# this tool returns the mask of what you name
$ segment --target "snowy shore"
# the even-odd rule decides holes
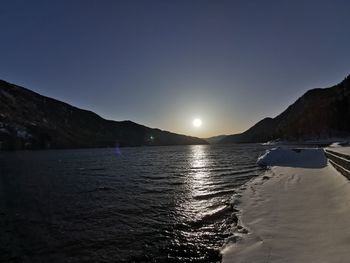
[[[305,152],[275,152],[275,158],[265,156],[266,165],[273,165],[264,176],[256,179],[249,184],[242,195],[240,207],[241,211],[240,222],[249,232],[236,242],[228,245],[223,250],[223,263],[252,262],[256,263],[263,262],[320,262],[335,263],[348,262],[350,257],[350,182],[338,172],[319,154],[319,150]],[[312,165],[305,165],[305,160],[297,154],[306,154]],[[289,157],[288,162],[286,158],[280,158],[279,162],[275,160],[279,156]]]

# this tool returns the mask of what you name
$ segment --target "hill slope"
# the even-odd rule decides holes
[[[216,144],[228,135],[219,135],[217,136],[210,137],[208,138],[204,138],[204,140],[205,140],[210,144]]]
[[[219,143],[235,143],[264,142],[276,139],[296,140],[319,139],[323,139],[335,137],[343,137],[350,136],[350,75],[339,84],[329,88],[309,90],[301,97],[297,101],[291,105],[283,112],[275,118],[266,118],[259,122],[249,129],[241,134],[231,135],[222,139]]]
[[[80,109],[54,99],[43,96],[22,87],[0,80],[0,149],[17,149],[72,148],[101,147],[112,147],[117,144],[121,146],[164,145],[197,144],[207,144],[207,142],[198,138],[176,134],[146,127],[130,121],[114,121],[106,120],[94,113],[90,111]]]

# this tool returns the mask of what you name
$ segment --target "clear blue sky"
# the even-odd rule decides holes
[[[109,1],[105,0],[63,1],[30,1],[2,0],[0,12],[0,78],[85,109],[89,109],[108,119],[121,120],[128,119],[149,126],[202,137],[243,131],[264,117],[277,115],[308,89],[328,86],[340,82],[350,71],[350,1],[218,1],[192,0],[154,1]],[[202,128],[194,128],[190,122],[196,117],[200,117],[203,122]]]

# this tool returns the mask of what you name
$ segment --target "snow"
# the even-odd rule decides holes
[[[258,164],[270,166],[263,176],[258,177],[246,185],[240,200],[239,210],[241,211],[239,221],[242,226],[248,230],[248,234],[231,238],[237,242],[228,243],[222,250],[223,263],[235,263],[246,262],[263,263],[267,262],[272,263],[276,262],[283,263],[318,262],[336,263],[349,262],[350,254],[349,246],[350,234],[350,182],[327,163],[322,149],[302,149],[274,148],[259,158]],[[335,150],[347,148],[350,152],[350,147],[339,147]]]
[[[346,147],[333,147],[332,149],[332,147],[328,150],[332,150],[331,151],[347,155],[350,155],[350,147],[348,146]]]
[[[321,168],[304,168],[280,166],[275,166],[266,172],[264,181],[261,176],[249,184],[241,199],[241,206],[242,212],[240,220],[249,232],[235,243],[229,244],[223,249],[223,263],[229,263],[252,262],[256,263],[269,262],[293,263],[306,262],[324,262],[331,263],[348,262],[350,255],[349,245],[350,235],[350,184],[348,180],[337,172],[331,165]]]
[[[304,148],[294,149],[281,147],[277,147],[270,150],[266,151],[266,153],[258,158],[257,164],[261,166],[288,166],[308,168],[319,168],[323,167],[327,165],[327,159],[322,148]]]
[[[338,143],[342,145],[344,144],[348,144],[350,141],[350,137],[346,137],[342,138],[333,137],[331,138],[317,139],[313,139],[298,141],[294,141],[282,140],[278,139],[269,141],[261,144],[262,145],[272,146],[273,145],[316,145],[314,146],[321,145],[327,145],[336,144]]]
[[[314,145],[321,144],[325,144],[323,145],[329,144],[327,145],[337,142],[347,142],[350,138],[344,138],[330,137],[332,138],[316,139],[310,140],[306,140],[302,142],[299,143],[304,144],[316,144]]]
[[[341,146],[345,145],[349,143],[346,141],[342,142],[335,142],[329,145],[328,148],[332,148],[343,147]]]

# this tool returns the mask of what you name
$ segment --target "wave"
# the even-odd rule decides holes
[[[262,168],[256,167],[253,169],[239,170],[226,173],[220,173],[214,176],[220,177],[223,177],[235,175],[246,174],[255,172],[261,169]],[[235,178],[236,180],[236,177]]]
[[[217,191],[205,194],[200,195],[196,195],[192,197],[195,199],[198,200],[203,200],[213,198],[219,196],[230,194],[236,193],[236,190],[234,189],[231,189],[227,190]]]

